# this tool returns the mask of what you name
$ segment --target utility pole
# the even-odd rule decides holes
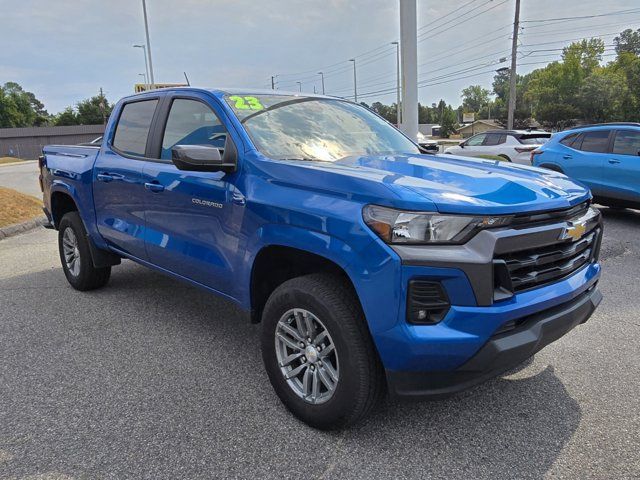
[[[399,129],[402,122],[401,113],[401,95],[400,72],[400,50],[398,40],[390,43],[396,46],[396,53],[397,87],[397,108],[396,106],[397,114],[397,125]]]
[[[271,78],[271,89],[274,90],[275,90],[275,76],[272,75]]]
[[[147,51],[146,52],[148,56],[149,67],[150,81],[150,89],[155,89],[155,83],[152,62],[151,48],[147,16],[146,1],[142,0],[143,11],[145,28],[146,38]]]
[[[402,80],[402,129],[407,136],[417,142],[418,124],[417,57],[417,19],[416,0],[399,0],[400,14],[400,28]]]
[[[102,87],[100,87],[100,100],[99,107],[101,111],[103,120],[103,125],[106,125],[106,111],[105,113],[106,108],[105,99]]]
[[[356,67],[356,59],[354,58],[349,60],[349,61],[353,62],[353,68],[354,88],[354,102],[356,103],[358,102],[357,95],[357,86]]]
[[[325,89],[324,76],[324,72],[318,72],[319,75],[321,75],[322,93],[324,96],[325,94]]]
[[[520,5],[520,0],[516,0],[514,24],[512,44],[510,79],[508,111],[508,116],[507,129],[514,129],[514,117],[516,105],[516,91],[517,75],[516,71],[517,53],[517,47],[519,27]]]

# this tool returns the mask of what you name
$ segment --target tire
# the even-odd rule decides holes
[[[384,393],[386,385],[382,367],[358,301],[347,282],[336,276],[325,274],[311,274],[286,281],[273,292],[266,303],[262,318],[262,354],[265,367],[273,388],[286,407],[298,418],[312,427],[324,430],[338,429],[350,426],[367,416],[379,402]],[[297,350],[287,347],[284,354],[280,353],[283,343],[277,335],[284,332],[289,340],[298,341],[282,329],[283,324],[293,325],[293,330],[301,334],[296,322],[306,315],[311,322],[316,335],[311,345]],[[301,355],[291,365],[281,366],[278,359],[289,353]],[[332,378],[326,374],[332,366],[338,378],[331,393],[325,380]],[[316,348],[320,350],[317,363],[312,363],[314,355],[313,342],[323,336],[322,327],[327,333],[321,346],[320,339]],[[289,380],[285,379],[285,371],[290,371],[302,368],[300,375]],[[309,373],[311,394],[304,398],[304,380]],[[318,379],[318,390],[314,399],[314,374]],[[334,349],[331,354],[322,357],[332,344]],[[313,355],[302,354],[310,348]],[[307,322],[301,320],[303,328],[307,329]],[[298,317],[291,323],[286,322],[292,317]]]
[[[96,289],[105,285],[110,277],[111,267],[95,268],[93,264],[86,232],[82,220],[77,212],[69,212],[63,216],[59,225],[58,240],[60,259],[65,276],[73,288],[80,291],[86,291]]]

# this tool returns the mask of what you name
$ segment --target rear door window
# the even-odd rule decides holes
[[[610,130],[597,130],[593,131],[585,132],[583,136],[582,143],[579,149],[583,151],[589,152],[600,153],[606,153],[608,150],[609,140],[609,136]]]
[[[613,147],[613,153],[616,154],[637,156],[640,155],[640,131],[624,130],[620,130],[616,132]]]
[[[157,99],[128,103],[124,105],[117,124],[112,146],[119,151],[125,154],[140,156],[145,156],[146,148],[150,127],[158,101]]]
[[[487,133],[483,144],[485,146],[493,146],[501,144],[505,142],[506,140],[506,136],[505,134],[495,133],[489,133],[488,135]]]

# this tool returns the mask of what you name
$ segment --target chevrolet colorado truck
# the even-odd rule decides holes
[[[368,414],[385,393],[414,398],[446,396],[515,367],[589,318],[602,298],[597,286],[601,269],[598,258],[603,229],[600,213],[590,205],[590,190],[557,172],[487,160],[423,154],[413,141],[365,107],[339,98],[267,91],[236,91],[177,88],[150,91],[122,99],[113,110],[100,146],[46,146],[40,159],[41,184],[50,227],[57,229],[61,266],[70,285],[81,292],[106,285],[113,267],[126,258],[234,301],[262,328],[261,347],[265,369],[277,395],[293,414],[315,428],[330,429],[351,425]]]

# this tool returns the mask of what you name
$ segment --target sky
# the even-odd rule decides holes
[[[395,102],[396,52],[391,42],[399,40],[399,0],[228,0],[147,0],[152,57],[156,83],[184,82],[185,71],[193,86],[208,87],[271,88],[271,76],[275,74],[278,89],[298,90],[298,80],[305,92],[321,91],[320,71],[324,71],[326,94],[353,96],[353,66],[349,59],[356,58],[359,101]],[[40,99],[51,114],[103,90],[111,102],[134,92],[134,84],[144,82],[139,74],[145,71],[143,52],[132,45],[146,42],[141,0],[48,0],[0,0],[0,84],[14,80]],[[494,70],[508,65],[515,0],[417,0],[419,102],[429,105],[442,98],[453,105],[460,104],[460,91],[472,83],[490,88]],[[579,38],[602,35],[606,45],[612,45],[614,35],[626,28],[640,28],[640,0],[522,0],[518,73],[525,73],[559,57],[560,48]],[[605,14],[597,17],[540,22],[536,20]]]

